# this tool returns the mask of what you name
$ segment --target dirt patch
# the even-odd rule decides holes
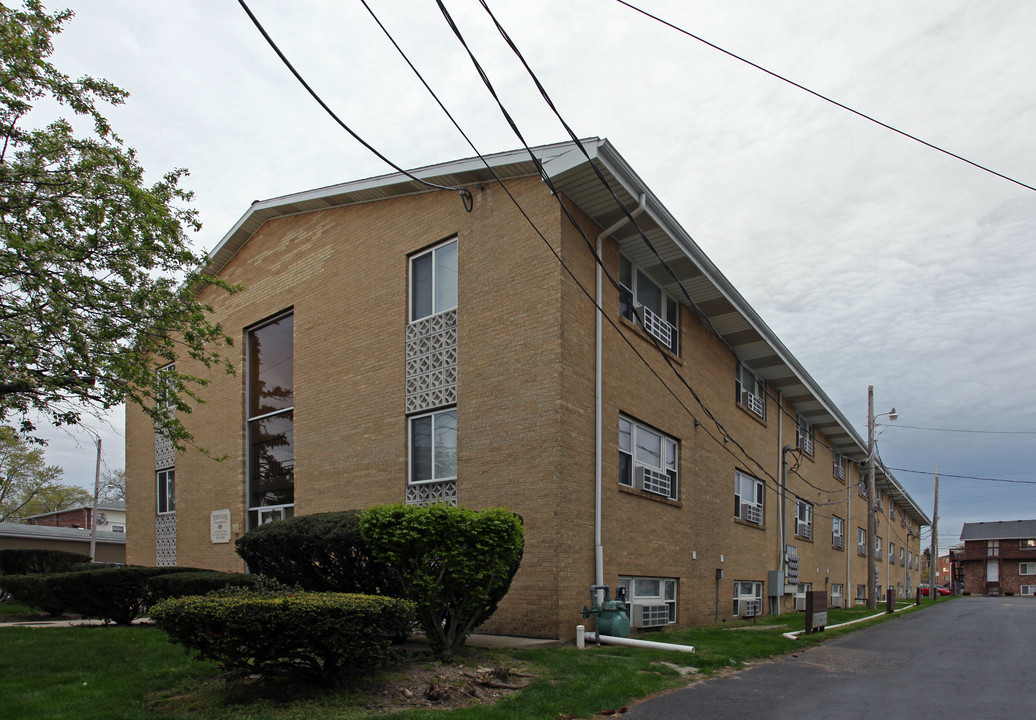
[[[380,682],[374,687],[367,687],[368,708],[379,713],[385,713],[417,708],[453,709],[478,704],[492,703],[528,685],[534,677],[525,666],[482,665],[470,666],[444,663],[426,662],[412,664]]]

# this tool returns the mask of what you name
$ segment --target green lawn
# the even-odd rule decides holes
[[[0,628],[0,707],[5,720],[64,718],[107,720],[157,718],[197,720],[346,720],[369,717],[365,680],[352,689],[329,691],[274,683],[263,685],[222,682],[212,664],[193,661],[156,628],[103,626],[71,628]],[[413,711],[380,716],[397,720],[501,720],[543,718],[554,720],[563,714],[586,718],[606,709],[618,709],[639,698],[688,683],[679,669],[694,666],[689,678],[705,676],[761,658],[767,658],[871,625],[863,623],[790,641],[780,633],[802,628],[802,613],[760,618],[758,623],[727,623],[711,627],[650,634],[646,639],[695,645],[695,654],[606,646],[580,651],[572,647],[506,651],[471,651],[459,661],[475,664],[524,663],[538,676],[529,686],[491,706],[478,706],[449,711]],[[868,615],[865,608],[830,611],[831,624]],[[895,616],[872,621],[891,621]]]

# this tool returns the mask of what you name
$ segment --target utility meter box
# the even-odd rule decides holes
[[[782,597],[785,593],[785,576],[783,572],[778,570],[768,572],[767,586],[769,597]]]

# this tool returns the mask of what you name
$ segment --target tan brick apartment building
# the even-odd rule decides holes
[[[964,544],[963,557],[964,591],[977,595],[1000,595],[1008,593],[1025,596],[1036,596],[1036,520],[964,523],[960,539]]]
[[[827,589],[836,605],[865,597],[866,542],[880,549],[877,585],[907,594],[918,582],[918,534],[928,518],[890,475],[878,474],[881,506],[878,537],[866,538],[866,501],[859,490],[866,444],[828,397],[605,139],[534,148],[555,197],[524,150],[486,158],[532,223],[525,218],[479,158],[414,170],[421,179],[470,189],[470,213],[455,192],[431,190],[398,173],[254,203],[214,251],[208,271],[247,288],[236,295],[205,295],[235,343],[236,376],[213,375],[203,404],[186,421],[219,464],[195,452],[174,454],[136,409],[127,410],[129,561],[243,570],[230,542],[255,524],[290,515],[398,502],[448,501],[474,508],[504,506],[522,515],[526,529],[526,556],[508,596],[486,631],[570,638],[594,582],[627,589],[635,625],[700,624],[741,614],[791,609],[805,589]],[[631,223],[592,171],[591,160],[636,220]],[[183,360],[177,369],[205,374]],[[597,247],[606,271],[598,278]]]

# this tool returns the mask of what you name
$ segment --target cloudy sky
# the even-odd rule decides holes
[[[490,2],[577,134],[609,139],[866,437],[866,391],[873,384],[879,413],[895,406],[900,420],[880,429],[880,456],[930,515],[934,479],[907,470],[940,471],[940,545],[953,544],[964,521],[1036,518],[1036,411],[1030,366],[1036,357],[1036,193],[867,122],[609,0]],[[77,14],[57,40],[54,62],[68,74],[105,77],[132,93],[127,105],[110,111],[111,122],[152,173],[187,166],[204,228],[194,239],[201,250],[212,249],[253,201],[390,171],[324,115],[274,55],[233,0],[79,0],[68,4]],[[1004,0],[956,1],[640,0],[643,9],[829,97],[1026,184],[1036,185],[1036,42],[1036,3]],[[397,164],[411,168],[472,155],[469,149],[358,2],[251,0],[253,10],[298,69],[345,121]],[[483,153],[519,147],[433,1],[367,0]],[[530,143],[568,139],[476,0],[445,1]],[[72,483],[92,484],[94,455],[91,439],[55,434],[47,454]],[[107,466],[122,467],[121,415],[101,430]],[[952,478],[948,474],[1003,479],[1012,483]]]

